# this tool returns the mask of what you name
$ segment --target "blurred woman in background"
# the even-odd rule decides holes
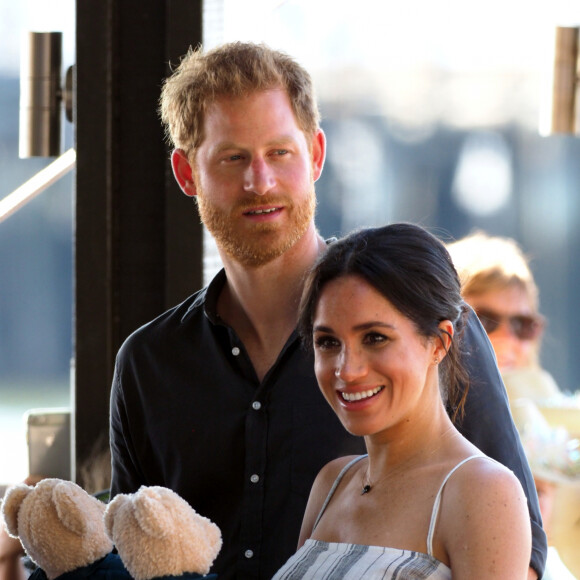
[[[518,368],[540,368],[539,355],[544,324],[544,319],[539,312],[539,292],[526,258],[515,241],[509,238],[491,237],[480,231],[447,246],[451,255],[461,280],[463,297],[476,311],[489,337],[497,357],[499,369],[503,372]]]
[[[538,408],[550,413],[550,419],[554,421],[563,408],[569,417],[571,407],[563,403],[566,398],[550,375],[540,364],[541,343],[546,321],[539,311],[539,291],[529,265],[529,261],[515,240],[502,237],[492,237],[480,231],[447,245],[461,280],[463,298],[475,310],[492,344],[507,391],[513,415],[533,473],[548,541],[550,547],[544,579],[570,580],[574,578],[561,561],[556,546],[576,570],[580,568],[576,539],[580,531],[580,524],[576,519],[580,514],[580,498],[577,487],[580,468],[573,455],[578,443],[562,427],[550,425]],[[563,518],[570,520],[570,513],[573,517],[565,533],[561,532]],[[580,435],[580,409],[577,414],[579,420],[578,431],[573,430],[572,435]],[[559,528],[560,534],[554,535],[555,528]]]

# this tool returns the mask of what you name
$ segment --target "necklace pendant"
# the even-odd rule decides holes
[[[362,489],[361,494],[362,495],[369,493],[371,489],[371,485],[367,484],[365,485],[364,485]]]

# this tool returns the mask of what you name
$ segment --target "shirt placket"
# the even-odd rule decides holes
[[[259,386],[254,369],[243,345],[230,328],[230,348],[236,364],[246,378],[251,378],[256,387],[254,395],[248,402],[245,423],[245,452],[244,489],[241,512],[239,552],[238,559],[238,574],[244,578],[258,578],[261,547],[263,540],[263,514],[265,502],[265,482],[268,424],[267,403],[265,399],[268,384],[267,380]]]

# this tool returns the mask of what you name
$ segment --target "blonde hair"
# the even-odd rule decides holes
[[[159,110],[168,141],[185,152],[190,160],[203,140],[204,114],[210,104],[222,96],[240,97],[256,92],[280,88],[286,91],[299,127],[308,136],[313,136],[319,127],[320,118],[311,78],[307,71],[285,53],[271,49],[263,44],[235,42],[222,45],[204,53],[201,48],[189,50],[171,76],[165,80],[161,93]]]
[[[461,281],[462,295],[467,302],[472,298],[491,292],[498,291],[514,287],[521,289],[527,297],[532,313],[539,314],[539,291],[529,266],[529,260],[515,240],[503,237],[492,237],[483,232],[479,231],[447,245],[448,249]],[[539,366],[539,356],[541,345],[541,334],[534,341],[530,354],[529,365],[534,368]]]
[[[539,306],[539,291],[529,267],[529,260],[515,240],[503,237],[492,237],[483,232],[478,231],[455,242],[448,244],[448,249],[460,277],[463,297],[477,296],[492,291],[502,290],[514,286],[521,288],[525,293],[534,312],[538,312]]]

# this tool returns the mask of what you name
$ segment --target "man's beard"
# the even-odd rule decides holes
[[[316,205],[314,186],[312,181],[310,192],[296,205],[292,199],[282,195],[260,197],[259,202],[260,206],[274,206],[282,204],[284,213],[288,214],[290,222],[283,225],[276,223],[257,223],[237,230],[235,224],[241,220],[241,213],[256,206],[256,200],[241,202],[228,211],[218,208],[208,200],[199,188],[197,198],[199,212],[202,221],[215,239],[218,246],[240,264],[250,267],[262,266],[281,256],[302,238],[314,218]]]

